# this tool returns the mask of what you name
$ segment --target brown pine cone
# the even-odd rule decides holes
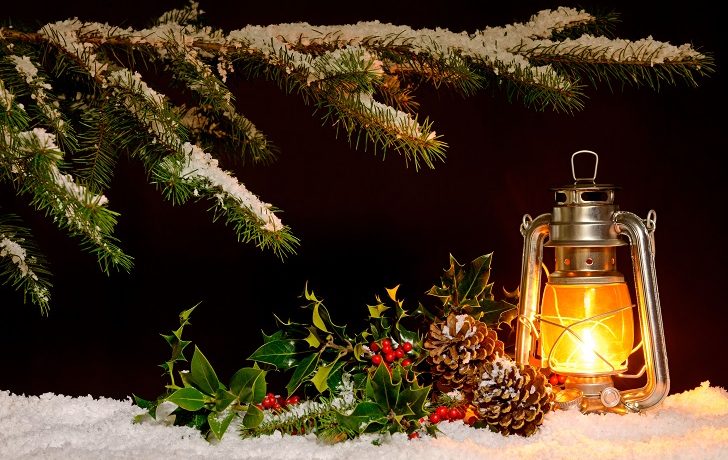
[[[460,389],[466,393],[471,393],[474,386],[479,382],[482,372],[481,368],[484,363],[504,354],[503,343],[497,339],[496,331],[488,328],[485,324],[466,314],[457,315],[452,313],[443,321],[435,321],[430,325],[430,329],[423,345],[428,352],[428,359],[436,386],[442,393]]]
[[[475,388],[473,402],[478,408],[478,413],[491,429],[504,435],[517,434],[523,436],[529,436],[535,433],[543,421],[545,414],[551,410],[553,397],[552,389],[545,376],[531,365],[520,366],[506,356],[485,364],[480,384]]]

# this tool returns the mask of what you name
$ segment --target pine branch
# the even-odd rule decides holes
[[[9,284],[15,289],[23,292],[24,303],[28,299],[39,307],[42,314],[46,315],[49,309],[51,281],[46,261],[33,239],[31,230],[24,227],[17,216],[10,214],[0,214],[0,276],[5,284]]]

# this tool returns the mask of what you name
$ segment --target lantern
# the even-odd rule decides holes
[[[654,249],[655,211],[650,211],[645,221],[632,213],[620,211],[614,201],[615,186],[595,184],[599,156],[587,149],[572,154],[571,161],[574,184],[554,189],[556,201],[552,214],[543,214],[534,219],[525,214],[521,228],[524,240],[516,346],[516,361],[521,364],[533,364],[566,376],[565,389],[557,393],[556,400],[561,407],[578,406],[584,412],[636,412],[659,404],[669,392],[669,379],[660,306],[654,267]],[[635,301],[631,300],[630,290],[617,266],[617,247],[627,245],[630,251],[632,261]],[[579,154],[592,154],[594,158],[593,176],[577,177],[574,161]],[[639,378],[646,374],[644,386],[620,391],[615,388],[613,378]],[[544,247],[553,248],[556,263],[542,289],[542,270],[548,272],[542,260]],[[628,374],[628,358],[640,349],[644,356],[644,365],[639,372]],[[635,309],[641,340],[635,345]]]

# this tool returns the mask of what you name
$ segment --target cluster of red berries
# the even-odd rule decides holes
[[[562,385],[564,384],[566,380],[566,376],[564,375],[559,374],[555,373],[552,373],[549,378],[549,383],[553,386]]]
[[[466,424],[471,425],[477,421],[478,417],[472,407],[467,405],[462,407],[456,407],[440,406],[436,408],[434,412],[429,415],[429,422],[435,424],[446,420],[450,422],[458,420],[463,420]]]
[[[384,361],[387,366],[394,362],[399,362],[404,367],[410,366],[413,361],[405,356],[412,351],[414,346],[409,342],[404,342],[399,346],[393,347],[391,339],[386,338],[381,340],[381,343],[374,341],[369,344],[369,348],[372,353],[371,361],[376,367]]]
[[[283,398],[279,395],[275,395],[272,393],[268,393],[263,399],[262,403],[255,405],[262,410],[267,410],[280,411],[288,406],[297,404],[300,402],[300,398],[298,396],[294,395],[288,398]]]

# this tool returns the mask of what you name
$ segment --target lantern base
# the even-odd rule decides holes
[[[565,382],[565,387],[578,389],[584,394],[580,406],[580,411],[585,414],[592,413],[614,413],[622,415],[630,412],[621,399],[621,394],[614,388],[611,376],[607,375],[599,375],[590,377],[568,376]]]

